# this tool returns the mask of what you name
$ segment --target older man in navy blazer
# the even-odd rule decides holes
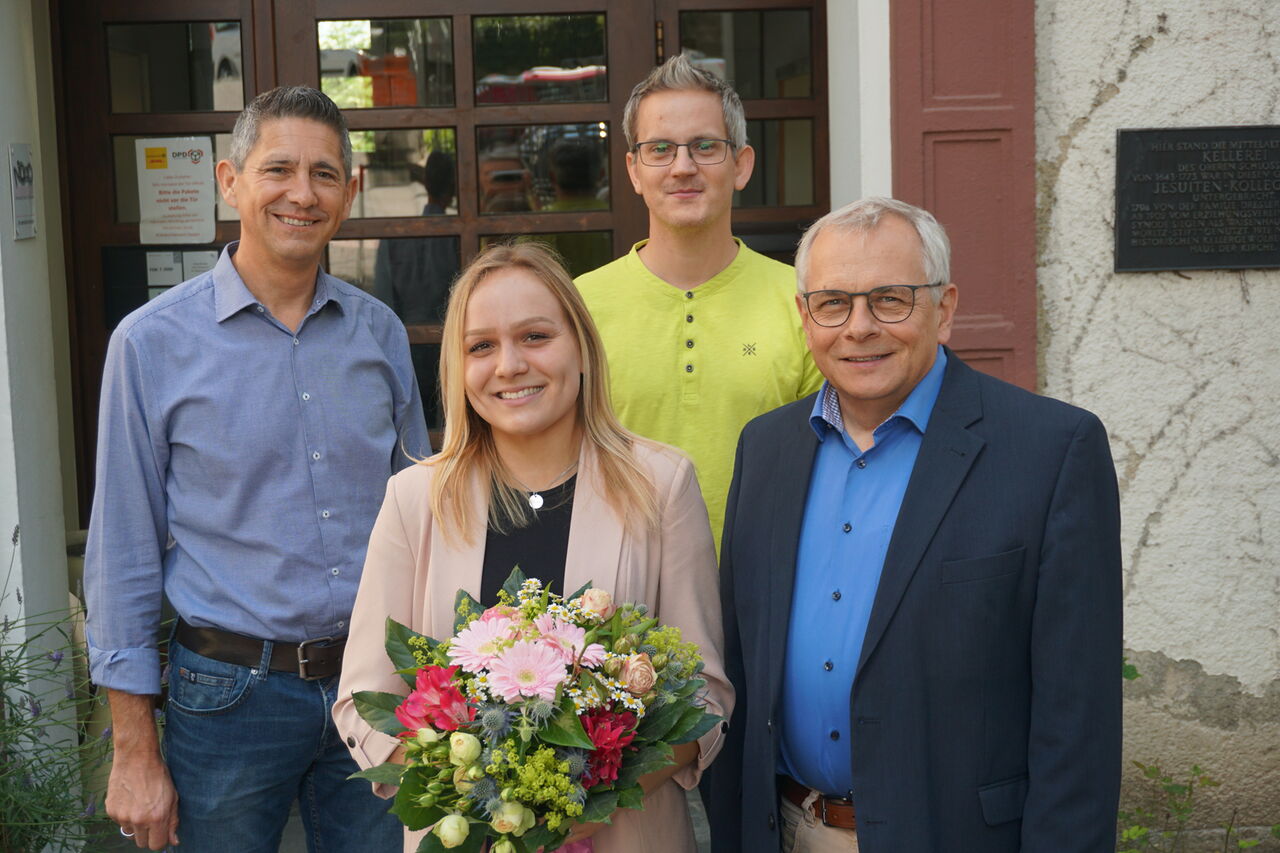
[[[871,198],[830,213],[805,233],[797,257],[800,311],[811,351],[827,381],[820,393],[749,422],[740,437],[721,550],[727,670],[739,697],[724,747],[707,789],[715,850],[891,853],[1113,850],[1120,757],[1121,578],[1117,487],[1105,430],[1095,415],[977,373],[946,348],[959,295],[949,276],[949,246],[944,231],[929,213],[894,200]]]

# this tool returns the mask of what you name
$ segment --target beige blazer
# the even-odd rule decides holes
[[[698,644],[704,657],[708,709],[728,719],[734,696],[723,669],[718,576],[706,509],[690,461],[673,448],[638,439],[635,453],[655,484],[661,521],[657,529],[638,533],[627,530],[603,497],[603,487],[594,449],[584,443],[570,525],[564,585],[570,592],[589,582],[610,592],[616,601],[644,602],[664,623],[680,627],[685,640]],[[384,650],[384,625],[388,616],[438,640],[452,636],[454,594],[460,587],[479,599],[485,536],[483,528],[476,530],[470,543],[447,540],[432,519],[428,491],[434,469],[418,464],[392,477],[372,534],[352,617],[334,719],[356,762],[364,769],[385,762],[398,741],[373,729],[360,718],[350,697],[357,690],[408,692],[403,680],[393,672]],[[700,757],[646,797],[644,811],[622,809],[593,838],[596,853],[676,853],[697,851],[683,790],[692,789],[721,746],[721,726],[716,726],[699,741]],[[481,526],[486,518],[487,489],[472,483],[473,516]],[[415,850],[422,833],[406,833],[406,851]],[[394,787],[376,784],[374,793],[391,797]]]

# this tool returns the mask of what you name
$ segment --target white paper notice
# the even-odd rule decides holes
[[[215,238],[215,188],[211,139],[207,137],[153,138],[135,140],[140,210],[140,242],[145,243],[209,243]]]
[[[160,287],[171,286],[181,283],[184,277],[183,272],[182,253],[174,251],[146,252],[147,268],[147,283],[149,287]]]
[[[30,144],[11,143],[9,147],[9,155],[11,170],[11,190],[15,235],[15,239],[33,238],[36,234],[34,170]]]
[[[182,255],[183,267],[183,279],[188,280],[213,268],[219,256],[218,251],[184,251]]]

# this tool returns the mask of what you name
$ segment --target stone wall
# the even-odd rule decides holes
[[[1272,1],[1038,0],[1036,7],[1039,338],[1041,390],[1098,412],[1109,429],[1122,492],[1126,652],[1143,676],[1125,685],[1126,758],[1181,771],[1198,762],[1224,783],[1210,792],[1197,822],[1213,828],[1232,818],[1248,826],[1280,822],[1280,270],[1113,273],[1116,129],[1280,123],[1280,4]],[[1131,764],[1126,769],[1125,800],[1133,803],[1144,786]]]

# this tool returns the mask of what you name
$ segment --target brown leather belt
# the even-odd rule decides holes
[[[346,641],[345,637],[323,637],[296,643],[273,642],[269,670],[295,673],[305,680],[315,680],[331,677],[339,673]],[[216,660],[236,665],[252,667],[259,665],[262,659],[264,641],[213,628],[192,626],[179,620],[174,639],[192,652]]]
[[[856,819],[854,805],[848,798],[820,795],[814,801],[807,810],[827,826],[852,830],[856,830]],[[778,786],[780,794],[798,807],[804,808],[804,802],[812,789],[787,776],[778,775]]]

